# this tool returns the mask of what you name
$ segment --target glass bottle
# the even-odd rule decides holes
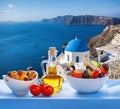
[[[55,47],[49,47],[48,56],[47,70],[47,74],[42,77],[42,82],[50,85],[54,87],[54,91],[57,92],[61,90],[62,88],[63,79],[61,75],[57,73],[57,60],[56,62],[57,55],[57,51]]]

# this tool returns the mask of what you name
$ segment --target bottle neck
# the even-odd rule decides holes
[[[48,63],[51,64],[56,64],[56,54],[55,56],[51,56],[48,52]]]
[[[55,66],[49,66],[48,64],[48,74],[52,75],[56,75],[57,73],[57,67]]]
[[[48,51],[48,73],[51,74],[57,74],[57,70],[56,61],[57,55],[57,51],[50,53],[52,52]]]

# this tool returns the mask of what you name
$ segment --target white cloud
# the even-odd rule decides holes
[[[15,6],[12,4],[8,4],[8,8],[13,8]]]
[[[8,4],[7,7],[6,11],[5,9],[4,12],[9,13],[11,10],[15,5],[11,4]]]

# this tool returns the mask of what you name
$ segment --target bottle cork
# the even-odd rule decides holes
[[[49,47],[49,50],[50,56],[55,56],[56,48],[57,47]]]

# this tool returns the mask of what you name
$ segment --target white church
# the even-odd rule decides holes
[[[77,63],[82,62],[82,61],[85,57],[89,57],[89,48],[87,46],[82,40],[78,39],[77,40],[77,36],[76,38],[68,42],[68,43],[64,51],[64,55],[63,53],[62,55],[58,57],[60,61],[60,63],[67,63],[72,62]]]

